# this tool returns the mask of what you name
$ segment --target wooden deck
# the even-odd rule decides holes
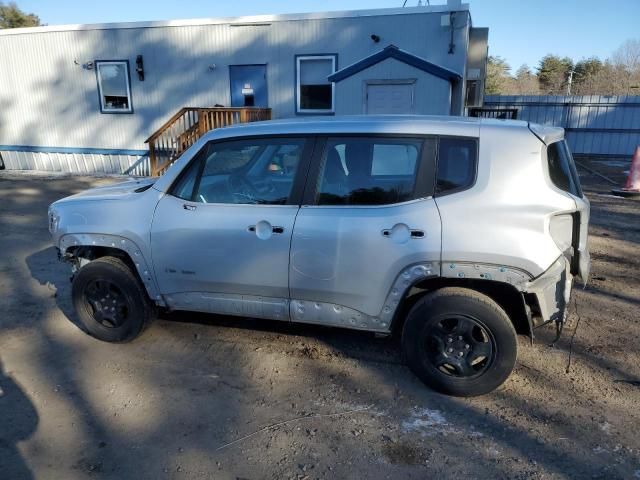
[[[237,124],[271,119],[271,108],[234,108],[218,107],[206,108],[184,107],[173,116],[145,141],[149,144],[149,151],[151,175],[156,176],[162,175],[167,168],[188,148],[207,132],[216,128]]]

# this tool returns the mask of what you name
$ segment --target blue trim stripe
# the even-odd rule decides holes
[[[462,76],[454,71],[430,62],[422,58],[400,49],[394,45],[389,45],[382,50],[338,71],[328,77],[328,81],[333,82],[338,82],[355,74],[380,62],[389,58],[393,58],[402,62],[451,82],[456,82],[461,80]]]
[[[0,151],[30,152],[53,153],[78,154],[118,155],[139,156],[149,155],[147,150],[110,149],[98,148],[83,148],[61,147],[35,146],[17,145],[0,145]]]

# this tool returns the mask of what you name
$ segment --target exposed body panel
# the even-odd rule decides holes
[[[382,310],[378,314],[370,315],[358,310],[338,304],[308,300],[293,299],[290,305],[292,322],[310,323],[381,332],[386,332],[390,330],[395,313],[399,304],[413,285],[422,280],[429,278],[437,277],[440,269],[438,262],[426,262],[409,266],[397,275],[384,301]]]

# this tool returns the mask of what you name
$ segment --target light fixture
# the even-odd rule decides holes
[[[136,71],[138,75],[138,79],[141,81],[144,81],[145,76],[144,72],[143,57],[142,55],[137,55],[136,60]]]

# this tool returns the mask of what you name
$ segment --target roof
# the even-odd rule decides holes
[[[469,11],[469,4],[456,2],[449,5],[419,6],[417,7],[376,9],[289,14],[207,18],[161,21],[123,22],[115,23],[87,24],[58,25],[24,28],[0,29],[0,36],[26,34],[71,31],[151,28],[214,25],[245,26],[266,26],[276,22],[308,20],[318,20],[336,18],[351,18],[396,15],[406,15],[428,13],[441,13],[453,11]]]
[[[528,122],[521,120],[509,120],[443,115],[364,115],[346,115],[297,117],[239,124],[211,130],[202,137],[208,140],[235,135],[255,135],[281,133],[285,130],[289,133],[333,133],[337,132],[348,133],[389,133],[422,134],[430,133],[437,134],[445,132],[452,135],[457,134],[471,136],[478,136],[480,125],[528,128]]]
[[[441,66],[401,49],[394,45],[389,45],[382,50],[369,56],[334,73],[327,78],[331,82],[338,82],[389,58],[392,58],[436,76],[455,83],[463,78],[460,74],[450,69]]]

